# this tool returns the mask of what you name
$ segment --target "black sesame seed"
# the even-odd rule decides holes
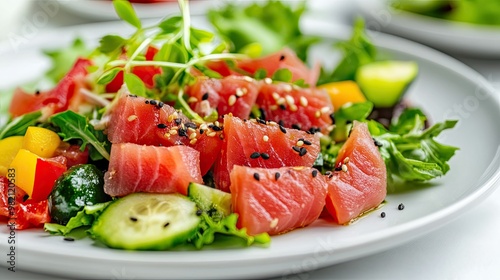
[[[160,129],[164,129],[167,128],[167,125],[161,123],[156,126]]]
[[[207,100],[209,97],[209,93],[207,92],[208,93],[204,93],[202,96],[201,100]]]
[[[262,158],[266,160],[270,158],[270,155],[267,153],[262,153],[260,154]]]
[[[185,123],[185,125],[186,127],[196,129],[197,127],[198,126],[194,123],[192,122],[189,122]]]
[[[403,203],[400,203],[398,206],[398,210],[403,210],[405,207]]]
[[[161,100],[158,104],[158,108],[161,108],[165,105],[163,101],[162,103]]]
[[[282,133],[286,134],[286,129],[281,125],[279,125],[279,128]]]
[[[204,130],[202,129],[200,129],[200,134],[203,134],[204,132]]]
[[[168,222],[166,223],[165,223],[163,227],[165,228],[169,226],[171,224]]]
[[[340,167],[335,167],[334,171],[335,170],[336,171],[340,171],[343,169]]]
[[[178,131],[178,135],[182,137],[187,137],[187,134],[185,129],[179,128]]]
[[[223,129],[221,127],[217,126],[214,125],[212,128],[212,130],[216,131],[220,131]]]
[[[35,95],[40,95],[41,91],[40,93],[40,90],[36,90],[35,93]]]
[[[281,174],[278,172],[276,172],[275,175],[275,180],[278,180],[280,178]]]
[[[199,209],[196,211],[196,215],[199,216],[203,213],[203,211]]]
[[[253,176],[255,180],[260,181],[260,175],[258,173],[254,173]]]
[[[312,173],[312,177],[314,178],[318,175],[318,171],[317,170],[313,170]]]
[[[302,140],[305,145],[312,145],[312,143],[310,141],[306,140]]]
[[[278,123],[280,126],[284,126],[284,121],[283,120],[279,120]]]
[[[137,96],[138,95],[129,94],[128,97],[136,98]]]
[[[149,104],[150,103],[152,105],[157,105],[157,101],[155,100],[150,100]]]
[[[71,237],[64,237],[63,241],[64,239],[64,241],[68,241],[72,242],[76,240],[75,239]]]
[[[304,156],[307,152],[307,150],[303,147],[301,147],[299,152],[299,156]]]
[[[283,61],[285,59],[285,55],[281,55],[279,59],[281,61]]]
[[[182,121],[182,119],[181,118],[178,118],[174,119],[174,123],[177,125],[180,125]]]
[[[301,128],[302,127],[298,124],[292,124],[291,128],[292,127],[294,129],[300,130]]]
[[[130,217],[130,219],[133,223],[134,222],[138,221],[138,219],[134,217]]]
[[[258,122],[262,124],[266,124],[266,121],[263,119],[259,119],[261,118],[257,119],[257,123]]]
[[[312,133],[311,134],[317,133],[315,132],[320,132],[321,130],[317,127],[312,127],[308,130]]]
[[[253,152],[250,156],[250,158],[255,159],[260,157],[262,155],[258,152]]]
[[[380,216],[383,218],[387,217],[386,216],[386,213],[385,212],[381,212]]]
[[[146,99],[145,104],[149,104],[149,101],[147,100]]]
[[[25,202],[29,199],[29,195],[27,194],[23,196],[23,202]]]
[[[294,146],[291,148],[296,152],[300,153],[300,147]]]
[[[280,104],[279,107],[281,110],[286,110],[286,106],[284,104]]]

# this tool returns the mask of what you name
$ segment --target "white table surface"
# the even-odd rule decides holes
[[[500,279],[500,191],[497,190],[482,203],[439,229],[411,242],[388,251],[369,256],[293,277],[293,279],[424,279]],[[21,32],[21,28],[26,28],[26,21],[32,19],[34,13],[39,10],[40,0],[20,0],[12,1],[0,0],[0,40],[9,40],[10,32]],[[456,57],[484,75],[496,88],[500,90],[500,60],[486,59],[481,60],[461,57]],[[350,0],[327,0],[328,9],[322,7],[323,16],[346,23],[350,22],[354,10]],[[62,26],[73,25],[88,22],[88,20],[61,10],[45,23],[37,26],[33,36],[42,36],[43,31]],[[17,280],[26,279],[62,279],[51,276],[21,271],[13,273],[7,270],[5,266],[0,266],[0,279],[13,279]],[[322,6],[313,5],[317,8]]]

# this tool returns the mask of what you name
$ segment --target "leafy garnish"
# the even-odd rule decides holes
[[[6,138],[10,136],[23,136],[26,132],[27,128],[36,124],[42,115],[40,111],[35,111],[37,112],[28,113],[13,119],[4,126],[0,131],[0,139]]]
[[[300,17],[305,12],[305,1],[300,2],[295,9],[279,1],[267,1],[260,6],[257,2],[244,8],[240,5],[230,4],[220,10],[212,10],[208,12],[208,17],[210,21],[221,35],[227,40],[232,43],[232,50],[236,52],[257,55],[262,50],[261,56],[281,50],[285,45],[294,50],[299,58],[306,62],[308,49],[311,45],[319,40],[317,37],[302,35],[299,24]]]
[[[116,12],[119,17],[128,23],[137,28],[141,28],[142,24],[135,11],[130,2],[126,0],[114,0],[113,3]]]
[[[62,225],[54,223],[44,223],[44,230],[52,234],[57,235],[66,235],[70,233],[74,229],[86,226],[91,226],[97,218],[106,208],[111,202],[106,202],[93,205],[87,205],[73,217],[70,219],[66,225]]]
[[[239,237],[244,241],[247,246],[254,244],[268,245],[271,240],[268,234],[264,233],[253,236],[248,235],[245,229],[238,229],[236,225],[239,216],[235,213],[233,213],[217,222],[206,213],[201,213],[201,221],[197,233],[190,241],[197,249],[201,249],[205,245],[212,244],[215,240],[217,234]]]
[[[356,19],[350,40],[338,42],[337,45],[343,52],[344,56],[332,72],[330,72],[322,68],[320,77],[318,81],[318,85],[339,81],[350,80],[355,80],[356,71],[361,66],[369,63],[375,61],[377,53],[376,48],[366,34],[364,22],[362,19]]]
[[[386,165],[389,179],[394,176],[406,181],[427,181],[446,174],[450,168],[448,162],[459,148],[442,144],[434,139],[444,130],[453,128],[458,121],[452,120],[447,120],[444,122],[434,124],[431,128],[424,129],[426,120],[425,115],[418,109],[408,109],[403,112],[399,118],[392,123],[389,129],[375,121],[369,121],[369,129],[376,142],[381,146],[380,150]]]
[[[106,137],[104,136],[102,131],[96,131],[89,123],[86,117],[69,110],[55,115],[50,118],[50,122],[57,126],[62,131],[58,134],[63,137],[63,141],[67,141],[75,139],[82,141],[81,150],[84,150],[89,143],[91,145],[89,149],[91,160],[99,160],[103,158],[109,160],[109,154],[108,150],[111,146]]]
[[[343,106],[335,112],[335,127],[331,134],[334,141],[339,142],[345,141],[347,139],[349,130],[348,125],[354,121],[365,121],[373,110],[373,103],[366,101],[367,102],[352,103],[348,103]]]

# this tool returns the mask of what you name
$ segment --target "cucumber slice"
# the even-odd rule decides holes
[[[366,98],[373,103],[375,108],[390,108],[397,104],[404,94],[409,86],[417,76],[418,72],[418,66],[415,62],[395,61],[381,61],[367,64],[360,67],[357,71],[356,76],[356,80]]]
[[[164,250],[186,241],[194,235],[201,220],[197,213],[197,209],[196,204],[186,197],[178,194],[157,194],[135,193],[119,199],[112,203],[99,217],[92,227],[91,232],[94,237],[109,247],[132,250]]]
[[[191,183],[188,187],[188,197],[193,201],[194,201],[200,210],[207,213],[214,221],[218,221],[227,216],[231,214],[231,194],[200,184],[195,183]]]

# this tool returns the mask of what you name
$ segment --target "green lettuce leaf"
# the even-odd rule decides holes
[[[376,142],[380,147],[381,154],[386,164],[389,178],[397,177],[405,181],[427,181],[442,176],[447,173],[450,169],[448,162],[459,148],[439,143],[435,138],[443,131],[452,128],[456,125],[457,121],[453,120],[447,120],[441,123],[437,123],[425,130],[426,116],[418,109],[406,109],[398,119],[394,121],[388,129],[379,123],[372,120],[368,122],[370,131]]]
[[[89,206],[86,206],[73,217],[70,219],[66,225],[62,225],[54,223],[44,223],[44,230],[52,234],[57,235],[65,235],[69,234],[73,230],[85,226],[91,226],[97,218],[105,209],[110,203],[109,201],[105,203],[101,203]]]
[[[0,131],[0,139],[6,138],[10,136],[23,136],[26,132],[27,128],[36,124],[41,116],[42,115],[40,111],[35,111],[37,112],[28,113],[24,115],[17,117],[13,119],[4,126]]]

